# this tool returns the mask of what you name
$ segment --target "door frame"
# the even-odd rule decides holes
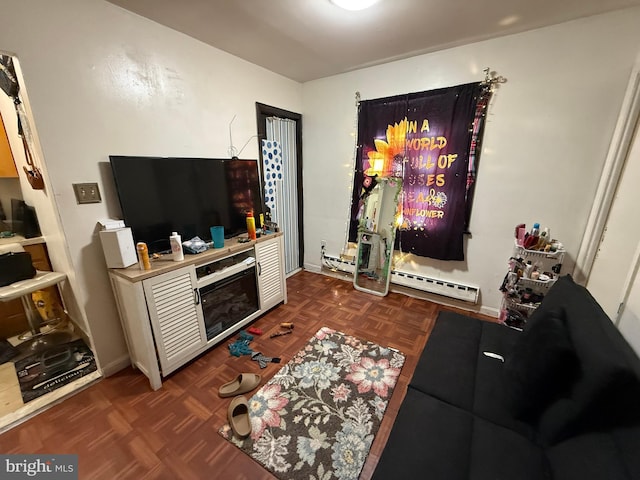
[[[605,231],[606,224],[623,168],[630,151],[636,127],[640,119],[640,57],[636,62],[632,71],[604,165],[602,170],[603,174],[598,185],[582,241],[577,254],[573,277],[579,284],[586,285]]]
[[[586,286],[597,253],[600,245],[616,190],[620,181],[620,175],[628,156],[636,127],[640,118],[640,58],[638,58],[633,68],[622,104],[607,156],[602,170],[603,174],[600,179],[580,248],[576,257],[576,262],[573,276],[576,282]]]
[[[296,121],[296,147],[297,169],[296,175],[298,188],[297,196],[298,210],[298,242],[299,256],[297,269],[303,266],[304,254],[303,209],[303,177],[302,172],[303,168],[302,153],[302,115],[297,113],[264,104],[256,102],[256,109],[257,131],[259,158],[261,167],[262,183],[264,186],[264,173],[262,167],[263,163],[262,150],[262,140],[266,140],[266,122],[268,117],[279,117]]]

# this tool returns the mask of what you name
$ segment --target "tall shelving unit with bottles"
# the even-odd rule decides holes
[[[563,247],[551,251],[547,251],[526,249],[515,240],[512,257],[509,262],[509,270],[500,289],[503,293],[500,315],[500,321],[506,325],[518,329],[522,329],[528,318],[536,309],[551,287],[559,277],[564,259],[565,251]],[[531,261],[532,269],[536,267],[540,275],[537,279],[528,277],[525,266]]]

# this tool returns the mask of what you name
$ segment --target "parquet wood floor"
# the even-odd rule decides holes
[[[227,347],[233,336],[164,380],[162,389],[153,393],[145,376],[131,368],[105,379],[0,436],[0,453],[74,453],[79,455],[79,475],[81,479],[200,479],[264,480],[275,478],[248,456],[223,439],[217,432],[225,422],[229,399],[218,399],[217,388],[242,372],[260,372],[265,383],[281,366],[272,362],[263,370],[247,356],[231,357]],[[287,279],[288,303],[276,308],[253,323],[265,332],[251,343],[252,348],[268,356],[279,356],[286,363],[320,327],[327,326],[336,330],[400,350],[407,358],[394,393],[361,475],[361,479],[369,479],[375,469],[420,354],[433,327],[438,311],[443,308],[437,304],[395,293],[380,297],[356,291],[348,281],[303,271]],[[271,339],[268,335],[278,331],[280,322],[294,322],[292,334]]]

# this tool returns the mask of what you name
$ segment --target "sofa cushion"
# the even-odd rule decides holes
[[[476,372],[472,412],[478,416],[492,422],[515,431],[532,439],[536,436],[533,426],[514,416],[512,411],[508,407],[508,393],[504,379],[505,362],[503,361],[513,349],[513,344],[519,340],[521,333],[513,329],[497,323],[481,322],[482,331],[477,354]],[[494,354],[501,356],[502,358],[495,358]]]
[[[473,430],[471,441],[469,480],[539,480],[550,479],[548,464],[543,449],[524,436],[516,432],[478,417],[474,415]],[[430,478],[428,475],[423,478]]]
[[[479,344],[482,333],[482,321],[449,311],[443,311],[439,315],[419,360],[410,384],[413,388],[436,397],[443,401],[470,411],[473,407],[476,371]]]
[[[372,478],[380,480],[424,478],[454,480],[467,480],[469,472],[470,444],[473,421],[471,414],[409,387],[399,411],[385,447]]]
[[[526,438],[506,428],[493,424],[470,413],[409,387],[385,447],[372,478],[377,480],[426,478],[437,480],[488,480],[505,479],[538,480],[548,478],[548,468],[542,449]]]
[[[511,351],[514,343],[520,337],[520,332],[497,323],[483,321],[453,312],[444,311],[439,314],[433,330],[422,353],[410,384],[413,388],[500,425],[510,428],[530,438],[536,437],[532,426],[514,417],[506,407],[503,383],[503,372],[504,364],[500,359],[491,357],[484,354],[486,352],[504,357]]]
[[[542,313],[534,312],[506,358],[504,370],[506,404],[515,417],[535,424],[543,411],[554,401],[569,394],[571,386],[578,376],[579,364],[565,324],[565,315],[563,309],[555,309]]]

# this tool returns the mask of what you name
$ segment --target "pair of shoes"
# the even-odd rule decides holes
[[[221,386],[218,391],[218,395],[222,398],[237,396],[248,392],[256,388],[259,384],[261,380],[261,375],[252,373],[242,373],[233,380]]]
[[[251,433],[251,426],[247,398],[241,395],[234,398],[231,402],[228,408],[228,418],[229,424],[234,434],[241,439],[248,437]]]

